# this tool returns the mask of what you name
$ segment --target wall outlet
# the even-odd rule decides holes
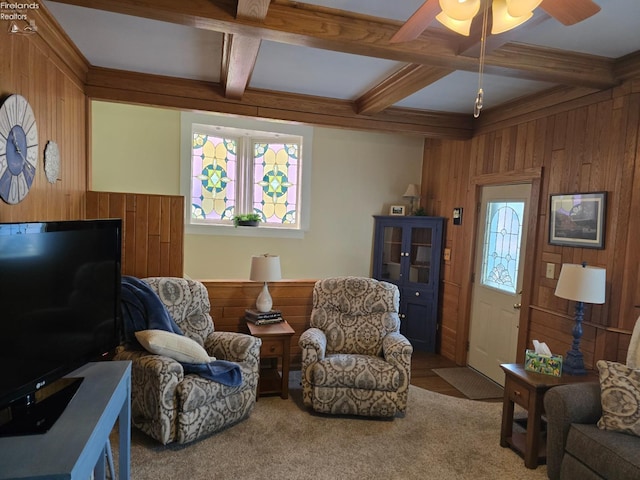
[[[546,278],[551,279],[553,279],[555,275],[555,264],[551,263],[547,263],[546,266]]]

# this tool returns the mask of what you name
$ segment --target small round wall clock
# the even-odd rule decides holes
[[[45,163],[44,167],[46,176],[49,183],[55,183],[59,177],[60,163],[60,156],[58,147],[57,143],[53,141],[49,141],[45,149],[44,154],[44,161]]]
[[[15,94],[8,97],[0,108],[0,197],[9,204],[16,204],[23,200],[30,190],[35,175],[38,155],[38,135],[36,121],[31,107],[28,102],[23,96]]]

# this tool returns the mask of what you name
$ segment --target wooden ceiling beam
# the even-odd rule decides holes
[[[448,114],[397,108],[389,108],[383,112],[371,115],[356,114],[353,102],[328,98],[251,89],[247,89],[241,101],[225,98],[221,84],[96,67],[90,67],[85,88],[86,95],[93,99],[189,110],[207,111],[296,122],[322,126],[418,135],[430,138],[471,139],[473,120],[470,115]]]
[[[448,75],[454,70],[437,67],[433,67],[424,65],[408,64],[400,69],[363,95],[355,101],[358,114],[371,114],[380,112],[391,106],[401,100]]]
[[[224,34],[221,73],[222,80],[225,86],[225,97],[236,99],[241,99],[248,84],[256,62],[261,41],[260,37]],[[270,0],[238,0],[237,11],[237,19],[248,19],[260,22],[264,20],[268,11]]]
[[[477,71],[477,58],[458,54],[459,36],[441,29],[429,29],[414,41],[397,44],[388,42],[402,23],[388,20],[362,16],[342,11],[294,3],[272,3],[263,21],[236,17],[237,2],[230,0],[219,0],[207,2],[200,0],[184,0],[178,4],[173,0],[55,0],[64,3],[153,19],[226,33],[250,36],[277,42],[310,47],[464,71]],[[591,88],[610,88],[618,83],[613,75],[611,61],[600,57],[509,43],[486,55],[485,73]]]
[[[225,97],[233,99],[241,99],[247,87],[256,62],[259,49],[261,42],[260,38],[238,35],[224,34],[221,73],[221,81],[223,82],[225,90]]]

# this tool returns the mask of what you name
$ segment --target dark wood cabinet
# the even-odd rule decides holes
[[[435,352],[438,323],[438,306],[443,232],[445,219],[441,217],[411,216],[407,217],[393,216],[375,216],[373,274],[374,278],[396,284],[400,292],[400,305],[401,333],[407,337],[416,350]]]

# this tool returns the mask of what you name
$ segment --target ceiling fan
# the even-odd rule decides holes
[[[468,36],[473,18],[480,10],[482,5],[486,8],[491,7],[493,14],[493,25],[491,33],[496,34],[509,30],[527,21],[533,14],[533,10],[539,6],[548,14],[565,25],[572,25],[580,22],[590,17],[600,11],[600,7],[591,0],[426,0],[395,34],[390,40],[391,44],[415,40],[428,26],[435,19],[453,31]]]

